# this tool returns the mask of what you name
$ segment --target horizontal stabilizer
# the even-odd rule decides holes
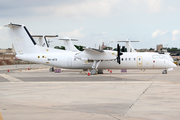
[[[116,41],[119,42],[141,42],[139,41]]]
[[[10,23],[10,24],[4,26],[7,27],[21,27],[23,25],[15,24]]]
[[[69,41],[70,39],[66,38],[68,39],[64,38],[66,39],[59,39],[57,40],[62,40]],[[78,39],[71,39],[72,42],[73,41],[78,41]]]
[[[32,35],[32,37],[49,37],[53,38],[54,37],[58,37],[58,35]]]

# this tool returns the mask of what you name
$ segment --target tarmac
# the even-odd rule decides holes
[[[104,74],[94,75],[87,76],[87,72],[80,70],[74,70],[62,69],[61,73],[49,72],[49,67],[47,66],[36,64],[38,65],[22,65],[0,66],[0,114],[4,120],[179,120],[180,116],[180,66],[176,67],[173,71],[168,71],[168,74],[162,74],[162,70],[127,70],[127,73],[121,73],[121,70],[112,70],[112,74],[108,70],[104,70]]]

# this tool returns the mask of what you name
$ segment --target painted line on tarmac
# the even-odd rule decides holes
[[[0,76],[2,76],[3,77],[11,82],[24,82],[22,81],[21,80],[8,75],[4,74],[0,74]]]
[[[0,120],[3,120],[1,113],[0,114]]]
[[[143,81],[145,82],[138,81],[128,82],[130,81],[126,82],[122,82],[110,81],[84,81],[86,82],[78,81],[80,82],[76,81],[77,82],[70,81],[66,82],[62,81],[56,82],[43,82],[40,81],[36,82],[18,82],[21,83],[25,84],[23,83],[34,84],[51,84],[49,83],[54,84],[149,84],[153,82],[151,81]],[[160,82],[154,82],[154,84],[168,84],[170,83],[164,82],[158,81]],[[0,84],[6,84],[4,83],[6,82],[2,83]]]

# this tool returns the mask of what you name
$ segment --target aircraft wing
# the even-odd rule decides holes
[[[91,48],[85,48],[83,52],[77,53],[75,56],[75,58],[79,59],[83,61],[94,60],[102,60],[100,61],[107,60],[116,60],[117,56],[116,54],[118,53],[115,51],[106,50],[102,50]]]
[[[105,51],[93,48],[84,48],[84,50],[91,52],[99,53],[103,53]]]

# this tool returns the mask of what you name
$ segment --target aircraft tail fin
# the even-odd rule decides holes
[[[39,43],[39,46],[49,48],[50,47],[49,43],[50,44],[49,42],[51,41],[47,41],[47,38],[54,38],[59,36],[57,35],[32,35],[33,38],[40,38],[38,39]]]
[[[69,51],[71,51],[78,52],[79,50],[73,45],[72,41],[77,41],[77,39],[64,38],[62,39],[58,39],[60,40],[64,40],[65,49]]]
[[[16,54],[26,54],[39,53],[40,51],[35,41],[27,29],[24,25],[14,24],[10,23],[10,24],[4,26],[7,27],[8,27],[9,34],[11,38],[14,48],[16,52]]]
[[[125,42],[126,43],[127,51],[128,52],[136,52],[136,49],[135,51],[131,44],[131,42],[140,42],[138,41],[131,41],[128,39],[125,41],[116,41],[119,42]]]

